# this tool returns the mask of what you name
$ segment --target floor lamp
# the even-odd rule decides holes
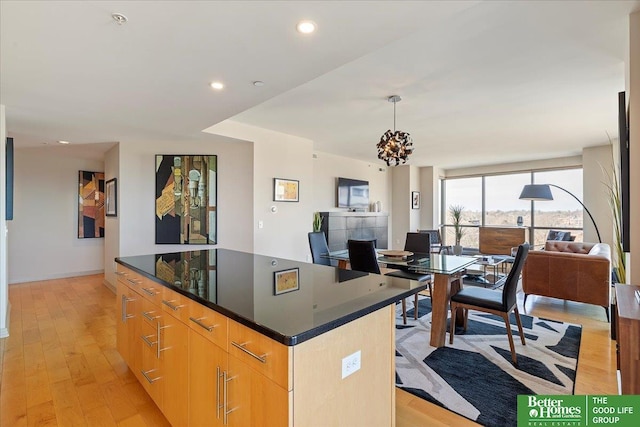
[[[553,200],[553,196],[550,187],[554,187],[564,191],[578,201],[588,215],[592,222],[596,231],[599,243],[602,243],[599,231],[595,221],[592,215],[585,205],[573,194],[567,190],[554,184],[532,184],[528,185],[525,185],[519,198],[523,200],[542,201],[549,201]]]

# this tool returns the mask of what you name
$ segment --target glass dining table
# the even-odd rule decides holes
[[[477,262],[476,258],[470,257],[428,253],[422,254],[416,253],[411,257],[407,259],[390,258],[380,254],[384,249],[377,249],[378,255],[378,262],[388,268],[405,270],[422,274],[431,274],[433,294],[431,298],[432,306],[432,314],[430,344],[433,347],[443,347],[445,344],[447,316],[450,297],[459,291],[462,285],[462,272],[468,267]],[[338,261],[338,267],[346,269],[349,261],[348,250],[330,251],[325,257]],[[464,316],[455,316],[462,321]]]

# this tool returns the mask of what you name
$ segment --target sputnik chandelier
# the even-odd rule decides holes
[[[401,101],[401,97],[397,95],[388,97],[388,102],[393,102],[394,106],[394,131],[388,130],[382,135],[380,141],[377,145],[378,154],[378,158],[386,162],[388,166],[395,166],[406,163],[408,157],[413,151],[412,139],[408,132],[396,131],[396,103]]]

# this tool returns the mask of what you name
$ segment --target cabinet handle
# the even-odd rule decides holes
[[[228,374],[225,370],[223,373],[223,425],[228,425],[228,415],[238,408],[234,408],[227,410],[228,402],[228,383],[236,377],[228,377]]]
[[[201,318],[197,318],[189,317],[190,320],[209,332],[211,332],[214,328],[218,326],[219,325],[215,325],[209,326],[201,322],[202,319],[205,319],[205,317]]]
[[[157,359],[160,359],[161,345],[161,337],[160,333],[161,329],[160,322],[157,322],[156,324],[157,338]]]
[[[153,335],[150,335],[146,336],[142,335],[141,337],[144,342],[150,347],[153,347],[153,345],[157,344],[157,341],[153,342],[148,338],[153,337]]]
[[[135,299],[130,298],[126,298],[128,297],[125,294],[121,295],[121,319],[123,323],[126,323],[127,319],[135,317],[135,315],[131,314],[127,314],[127,303],[135,301]]]
[[[216,368],[217,375],[216,380],[216,416],[218,420],[220,417],[220,408],[224,408],[224,404],[220,404],[220,379],[223,378],[223,374],[221,374],[221,370],[219,365]]]
[[[150,315],[156,311],[149,311],[147,312],[142,312],[142,315],[147,319],[150,321],[154,321],[156,319],[160,317],[161,316],[157,316],[153,317]]]
[[[134,285],[139,285],[137,284],[141,283],[141,280],[135,280],[127,278],[125,278],[126,281]]]
[[[156,294],[156,293],[153,288],[142,288],[143,291],[147,294],[151,296],[155,296]]]
[[[184,306],[185,305],[175,305],[171,303],[175,301],[175,300],[170,301],[162,300],[162,303],[169,307],[170,308],[174,311],[178,311],[180,308]]]
[[[147,381],[151,384],[160,379],[162,377],[150,378],[148,374],[157,370],[155,369],[153,369],[148,371],[141,370],[142,375],[144,376]]]
[[[239,344],[233,341],[230,343],[235,347],[239,349],[253,357],[258,360],[262,363],[266,363],[267,361],[266,359],[267,355],[266,353],[262,355],[261,356],[256,354],[249,350],[245,347],[248,343]]]
[[[115,271],[115,274],[119,276],[126,276],[127,274],[128,273],[117,271]]]

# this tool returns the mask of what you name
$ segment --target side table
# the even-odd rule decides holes
[[[617,352],[619,363],[618,368],[620,372],[620,386],[622,394],[640,394],[640,303],[636,298],[634,294],[635,290],[640,290],[638,286],[623,284],[616,284],[615,288],[616,292],[617,324],[616,330],[617,346]]]

